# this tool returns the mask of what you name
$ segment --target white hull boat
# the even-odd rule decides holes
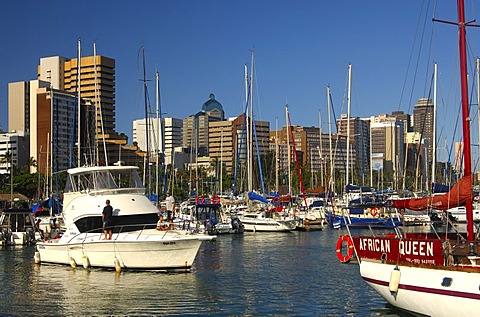
[[[65,264],[74,266],[79,265],[105,268],[147,270],[190,270],[202,241],[210,241],[216,237],[177,229],[157,231],[158,210],[144,194],[144,189],[135,167],[121,166],[103,166],[101,167],[82,167],[68,170],[69,177],[66,186],[62,213],[66,229],[61,238],[37,243],[36,262],[43,263]],[[107,199],[111,201],[113,208],[112,240],[103,240],[104,236],[102,228],[102,211]]]
[[[41,243],[37,245],[42,263],[52,263],[79,266],[111,268],[123,268],[139,270],[190,270],[202,242],[212,240],[207,235],[204,240],[201,235],[197,235],[193,240],[191,235],[181,233],[176,230],[172,230],[160,232],[154,229],[114,234],[112,240],[103,240],[103,233],[81,234],[68,241],[56,241]]]
[[[244,231],[263,232],[288,232],[294,230],[296,226],[293,220],[286,220],[278,219],[267,217],[262,213],[246,213],[246,214],[239,216],[239,218],[244,227]]]
[[[480,307],[480,273],[476,272],[460,271],[453,269],[431,269],[405,265],[385,264],[378,260],[362,259],[360,266],[360,274],[367,284],[376,291],[392,305],[401,309],[419,314],[438,317],[465,316],[478,316]],[[389,287],[393,270],[398,270],[401,279],[396,292],[392,292]]]
[[[447,22],[458,26],[459,46],[463,134],[463,177],[444,195],[392,201],[392,207],[401,209],[424,210],[431,208],[446,210],[459,206],[466,206],[467,233],[404,233],[401,227],[395,227],[395,233],[378,235],[371,230],[370,234],[362,236],[353,236],[347,225],[349,234],[341,236],[336,245],[337,256],[341,262],[348,262],[355,254],[360,267],[360,275],[368,284],[393,306],[416,314],[439,317],[462,316],[478,316],[480,311],[480,242],[474,231],[473,193],[472,188],[473,183],[470,132],[470,122],[467,66],[466,27],[472,22],[465,22],[464,0],[457,0],[458,23]],[[347,253],[343,252],[345,243],[347,244]]]

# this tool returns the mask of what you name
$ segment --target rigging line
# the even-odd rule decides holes
[[[419,13],[417,22],[417,26],[415,31],[415,35],[412,44],[408,61],[404,79],[402,87],[401,92],[400,98],[397,111],[398,110],[400,110],[403,98],[404,93],[406,88],[408,75],[411,67],[412,61],[414,54],[415,49],[414,51],[415,44],[417,40],[421,18],[423,14],[423,4],[422,7]],[[410,96],[409,104],[408,113],[410,112],[411,98]]]
[[[408,104],[408,113],[410,112],[413,98],[414,89],[416,82],[420,61],[420,57],[422,52],[423,44],[423,40],[425,33],[427,19],[428,9],[425,12],[423,27],[420,39],[420,44],[418,52],[417,59],[415,66],[413,84],[412,82],[412,87]]]

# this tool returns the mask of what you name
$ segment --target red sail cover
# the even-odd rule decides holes
[[[440,210],[446,210],[455,207],[465,205],[468,200],[473,198],[472,187],[472,176],[466,176],[459,180],[447,194],[428,197],[393,201],[392,207],[414,210],[425,210],[429,207]]]

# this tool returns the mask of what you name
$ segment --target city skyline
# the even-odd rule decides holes
[[[365,117],[400,110],[411,114],[417,99],[431,96],[430,81],[434,60],[439,63],[439,97],[438,139],[449,146],[459,139],[459,133],[452,137],[458,110],[458,93],[454,93],[458,76],[451,58],[456,52],[456,27],[432,24],[432,4],[409,1],[398,3],[331,3],[274,1],[233,3],[219,1],[170,3],[166,2],[126,3],[86,1],[74,9],[81,21],[64,25],[65,19],[53,18],[64,14],[65,7],[51,7],[44,11],[44,5],[31,1],[1,4],[4,39],[11,49],[1,51],[0,94],[1,128],[7,129],[7,83],[35,79],[39,58],[58,55],[75,59],[78,38],[82,38],[82,56],[93,56],[93,41],[97,42],[97,54],[116,59],[116,124],[118,132],[127,134],[132,143],[132,121],[144,117],[140,46],[145,44],[150,100],[154,99],[154,74],[157,69],[160,74],[162,109],[168,116],[182,119],[196,113],[211,92],[223,106],[227,117],[237,116],[243,112],[243,70],[245,62],[250,66],[250,50],[255,49],[255,74],[254,111],[257,119],[267,121],[274,127],[276,117],[283,123],[283,108],[288,102],[293,125],[318,126],[318,110],[322,111],[322,126],[326,128],[326,86],[330,84],[337,119],[346,111],[345,92],[348,63],[353,65],[352,117]],[[432,48],[429,55],[425,47],[420,51],[419,37],[430,34],[433,27],[442,37],[441,44]],[[453,2],[442,6],[435,16],[447,20],[457,18]],[[41,35],[33,36],[38,26],[38,12],[43,12]],[[445,156],[445,150],[440,150],[439,159]],[[468,20],[476,18],[467,11]],[[7,32],[13,24],[15,30]]]

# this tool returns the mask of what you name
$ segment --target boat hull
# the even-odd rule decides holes
[[[375,217],[355,216],[343,216],[335,215],[331,212],[327,212],[326,215],[331,226],[334,227],[336,224],[343,227],[347,225],[351,226],[362,227],[376,226],[381,227],[397,227],[402,225],[402,221],[397,217]]]
[[[131,233],[127,236],[114,236],[114,240],[102,240],[102,235],[91,235],[80,241],[66,243],[60,242],[42,242],[37,244],[37,250],[39,254],[41,263],[47,263],[72,265],[72,260],[79,266],[84,265],[87,257],[88,260],[87,266],[105,268],[115,268],[119,266],[126,269],[143,270],[189,270],[203,241],[211,240],[215,237],[203,235],[185,235],[173,236],[169,234],[161,235],[137,235]]]
[[[480,309],[480,273],[471,271],[458,269],[454,270],[433,268],[419,267],[404,265],[397,265],[400,272],[400,281],[397,292],[390,292],[389,285],[392,273],[396,265],[370,259],[360,259],[360,273],[365,282],[370,286],[393,306],[408,311],[429,316],[477,316]]]
[[[295,229],[295,225],[294,225],[287,221],[277,221],[273,219],[269,219],[253,220],[241,218],[242,223],[245,231],[258,232],[287,232],[291,231]]]

